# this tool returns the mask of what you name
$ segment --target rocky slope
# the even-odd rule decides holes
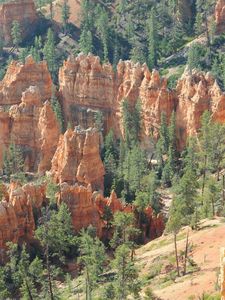
[[[13,21],[18,21],[21,27],[22,33],[24,37],[26,36],[28,32],[27,31],[30,25],[34,26],[35,22],[37,22],[38,17],[37,14],[33,0],[19,0],[14,1],[9,1],[6,3],[0,4],[0,26],[2,33],[4,37],[5,44],[8,45],[12,44],[11,30]]]
[[[213,220],[203,220],[198,231],[192,231],[189,227],[189,241],[191,246],[189,256],[197,265],[196,267],[188,267],[188,273],[184,276],[178,278],[174,281],[171,274],[175,271],[175,264],[174,243],[173,234],[165,235],[143,246],[136,251],[138,268],[141,270],[142,277],[146,284],[145,288],[151,287],[155,295],[162,300],[171,300],[176,299],[183,300],[194,299],[192,300],[202,299],[204,293],[211,296],[215,295],[219,295],[219,291],[218,278],[220,262],[219,263],[220,249],[224,244],[224,240],[225,224],[222,218],[218,218]],[[188,228],[183,228],[178,235],[178,252],[184,251],[185,248],[186,236]],[[180,269],[183,270],[183,260],[180,258]],[[221,262],[224,260],[224,251],[221,255]]]

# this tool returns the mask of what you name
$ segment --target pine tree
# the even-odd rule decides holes
[[[25,64],[26,57],[29,55],[29,49],[27,48],[23,48],[20,52],[18,56],[20,61],[24,64]]]
[[[18,245],[12,243],[8,243],[8,249],[7,253],[9,260],[5,267],[12,283],[13,283],[13,287],[11,286],[12,293],[14,294],[15,290],[20,291],[21,295],[24,299],[28,299],[30,300],[37,299],[40,292],[40,288],[42,287],[42,283],[44,279],[44,271],[43,267],[42,262],[39,258],[35,257],[32,261],[28,253],[27,253],[25,245],[23,245],[21,251]]]
[[[63,133],[64,129],[64,122],[63,115],[60,103],[59,102],[59,101],[55,95],[54,91],[51,98],[51,104],[54,112],[59,123],[61,133]]]
[[[108,30],[109,19],[108,14],[104,8],[103,8],[99,5],[97,5],[96,10],[97,17],[96,22],[96,26],[97,32],[100,38],[103,50],[103,61],[106,62],[108,61],[109,49],[108,51],[108,46],[109,28]]]
[[[177,242],[177,235],[179,232],[182,226],[183,215],[182,210],[179,199],[175,198],[172,203],[170,210],[169,219],[167,223],[166,229],[168,232],[172,232],[174,236],[174,244],[176,263],[177,275],[179,278],[180,274],[180,270],[178,253]]]
[[[80,254],[79,261],[82,265],[84,269],[85,287],[85,289],[86,299],[91,300],[92,298],[92,293],[97,284],[98,278],[99,276],[103,271],[104,264],[106,260],[105,249],[103,244],[97,237],[95,238],[91,236],[88,232],[83,229],[81,232],[81,235],[79,240],[80,242]]]
[[[118,155],[117,150],[115,145],[113,129],[112,131],[111,129],[105,138],[104,147],[104,164],[106,173],[104,179],[105,194],[109,196],[115,179],[117,175],[117,165]]]
[[[81,32],[80,36],[79,45],[81,51],[86,54],[91,53],[93,53],[93,39],[94,19],[94,7],[93,3],[89,0],[83,0],[81,3]]]
[[[36,62],[40,62],[41,58],[42,42],[41,36],[35,36],[34,46],[31,47],[30,52],[30,53]]]
[[[49,70],[54,79],[56,78],[56,74],[57,66],[56,61],[55,44],[54,34],[52,30],[50,29],[48,29],[46,42],[45,42],[43,50],[44,58],[47,62]]]
[[[93,53],[93,39],[91,31],[89,29],[88,31],[82,30],[79,41],[79,45],[80,49],[84,54]]]
[[[7,176],[9,179],[10,175],[16,175],[14,176],[19,178],[19,176],[22,180],[24,179],[22,175],[24,171],[24,159],[23,154],[19,146],[14,145],[16,144],[10,143],[8,151],[7,151],[4,152],[3,165],[3,174]]]
[[[62,203],[59,208],[58,212],[50,210],[50,206],[42,210],[42,216],[39,220],[39,225],[35,232],[35,236],[40,242],[43,248],[43,254],[44,254],[47,272],[47,291],[48,297],[52,300],[54,300],[55,288],[53,283],[54,275],[54,270],[51,265],[50,260],[51,262],[52,257],[57,258],[63,263],[64,258],[69,252],[72,246],[74,246],[77,242],[74,236],[72,228],[71,216],[67,206],[65,203]],[[54,189],[50,188],[49,192],[50,202],[54,193]]]
[[[201,67],[201,63],[200,61],[202,57],[201,48],[201,47],[198,43],[194,43],[194,44],[190,46],[188,53],[188,57],[187,64],[190,72],[191,74],[194,69],[200,69]]]
[[[110,242],[111,246],[114,248],[118,247],[120,245],[125,244],[129,247],[134,251],[135,243],[135,239],[139,233],[139,230],[135,228],[135,221],[133,213],[128,213],[118,212],[114,214],[114,219],[112,223],[114,230],[113,237],[111,241]]]
[[[18,47],[22,41],[22,36],[21,29],[20,25],[18,21],[13,21],[12,26],[11,32],[12,40],[14,45],[18,50]]]
[[[147,21],[147,31],[148,37],[147,35],[148,45],[148,66],[151,70],[152,69],[157,65],[157,55],[158,57],[157,50],[157,32],[155,16],[155,11],[156,10],[152,9],[148,20]]]
[[[210,35],[210,30],[209,17],[212,12],[213,12],[215,3],[215,0],[196,0],[196,12],[197,10],[196,19],[196,31],[198,34],[202,32],[203,31],[205,32],[207,40],[207,46],[209,47],[211,46]]]
[[[203,175],[202,186],[202,194],[203,196],[205,185],[207,171],[209,167],[209,156],[211,152],[212,154],[212,146],[211,141],[210,143],[212,137],[211,134],[211,117],[209,112],[207,111],[203,113],[201,120],[200,138],[201,150],[200,155],[201,163],[201,167]]]
[[[3,34],[0,30],[0,56],[3,54],[4,40]]]
[[[139,296],[139,294],[141,287],[140,282],[138,279],[138,272],[135,266],[134,261],[130,260],[129,255],[130,257],[130,251],[129,247],[125,244],[121,244],[116,250],[115,254],[115,258],[112,262],[112,266],[116,271],[116,275],[114,283],[114,287],[115,291],[116,299],[127,299],[127,295],[133,294],[136,298],[136,300]]]
[[[61,13],[61,17],[64,30],[64,34],[66,32],[67,28],[70,15],[70,6],[68,4],[68,0],[64,0],[63,5],[62,3]]]

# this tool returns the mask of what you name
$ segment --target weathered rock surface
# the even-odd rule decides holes
[[[8,112],[0,111],[0,138],[1,142],[0,149],[0,170],[2,167],[4,150],[6,152],[10,143],[13,143],[21,149],[23,153],[25,164],[25,171],[38,171],[42,173],[51,168],[51,160],[56,149],[59,135],[60,133],[58,122],[49,102],[42,103],[41,98],[41,94],[39,88],[35,86],[31,86],[22,93],[21,103],[18,105],[12,105]]]
[[[176,90],[178,99],[176,110],[177,134],[178,142],[181,149],[185,145],[186,137],[196,134],[200,127],[202,114],[207,110],[211,112],[213,115],[214,120],[223,123],[225,122],[225,95],[220,88],[217,83],[215,79],[208,73],[201,72],[195,71],[191,74],[186,70],[178,83]]]
[[[3,194],[4,194],[3,198],[0,202],[0,249],[5,248],[7,242],[11,241],[20,243],[18,242],[25,240],[31,240],[33,237],[35,225],[33,210],[35,206],[38,210],[41,206],[45,198],[45,187],[31,184],[27,184],[22,187],[17,183],[11,183],[9,187]]]
[[[92,55],[85,56],[81,54],[77,57],[69,57],[60,70],[59,76],[60,90],[62,97],[63,108],[66,119],[74,124],[80,124],[85,128],[95,125],[95,111],[98,110],[102,112],[104,121],[104,125],[106,132],[112,127],[117,137],[123,132],[121,104],[123,99],[127,99],[132,107],[140,100],[142,108],[142,144],[147,147],[150,140],[149,136],[156,136],[160,125],[160,118],[163,111],[169,120],[172,111],[176,110],[178,143],[180,148],[184,147],[187,137],[194,134],[198,131],[202,114],[206,110],[212,111],[215,121],[224,122],[225,118],[225,96],[218,85],[215,79],[208,73],[193,71],[191,75],[188,71],[185,71],[182,77],[179,81],[175,91],[170,91],[167,87],[166,79],[160,78],[159,73],[154,69],[151,73],[146,65],[135,64],[129,61],[119,61],[116,73],[109,64],[100,64],[99,58]]]
[[[225,29],[225,0],[218,0],[215,8],[215,17],[217,28],[218,33],[220,33],[224,31]]]
[[[52,165],[51,172],[55,180],[60,183],[65,182],[72,184],[78,182],[86,186],[90,184],[94,190],[103,190],[103,177],[105,173],[104,167],[100,155],[99,145],[100,141],[100,136],[96,129],[91,129],[84,130],[79,127],[75,127],[75,130],[69,129],[60,138],[57,149],[54,156],[52,160]]]
[[[48,70],[46,62],[36,63],[31,56],[28,56],[24,64],[14,61],[12,61],[7,70],[6,74],[3,79],[0,83],[0,106],[7,106],[15,104],[19,104],[21,101],[22,94],[25,90],[31,86],[37,86],[39,89],[41,98],[41,102],[50,99],[52,92],[52,82],[50,74]]]
[[[139,98],[143,108],[143,137],[149,134],[159,122],[160,116],[163,111],[169,116],[174,109],[175,102],[174,93],[168,90],[166,81],[161,79],[157,71],[150,72],[146,65],[135,64],[129,61],[120,61],[115,72],[110,64],[105,64],[101,65],[99,58],[92,55],[85,56],[81,54],[75,58],[70,56],[64,63],[59,73],[60,92],[62,96],[63,108],[66,119],[76,125],[79,124],[85,128],[94,126],[95,122],[95,115],[94,111],[101,111],[103,115],[104,127],[107,132],[112,126],[118,137],[122,130],[121,103],[126,98],[133,107]]]
[[[91,186],[85,187],[81,185],[75,184],[77,185],[70,185],[66,183],[62,183],[60,186],[60,193],[59,198],[60,202],[65,202],[68,206],[70,210],[74,229],[77,234],[82,228],[87,228],[90,224],[96,228],[97,233],[101,238],[102,232],[102,222],[101,217],[93,197],[92,192]]]
[[[221,300],[225,300],[225,248],[221,248],[220,259],[220,276],[221,292]]]
[[[25,37],[27,35],[29,26],[34,24],[37,20],[37,14],[33,0],[17,0],[15,1],[9,1],[6,3],[0,4],[0,26],[6,45],[11,44],[12,39],[11,36],[11,30],[13,21],[18,21],[21,27],[23,36]]]

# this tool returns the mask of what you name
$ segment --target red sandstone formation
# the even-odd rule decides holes
[[[41,96],[39,88],[35,86],[32,86],[22,93],[21,104],[11,106],[8,112],[0,111],[0,122],[2,126],[0,128],[0,138],[1,142],[0,149],[0,168],[2,168],[3,156],[5,150],[6,152],[10,143],[13,143],[22,149],[25,160],[25,170],[30,171],[39,171],[42,175],[46,170],[50,170],[51,166],[51,160],[56,149],[59,135],[59,128],[57,120],[49,102],[42,103]]]
[[[101,65],[98,57],[92,55],[84,56],[82,54],[75,58],[71,57],[65,62],[59,73],[60,90],[62,97],[63,108],[66,118],[76,124],[81,124],[84,128],[88,126],[94,126],[95,120],[94,110],[98,110],[102,111],[104,118],[106,132],[109,128],[113,128],[118,137],[122,131],[122,125],[121,102],[126,98],[133,107],[139,98],[142,105],[142,144],[147,147],[150,140],[150,135],[156,136],[160,125],[160,117],[162,112],[166,112],[168,120],[173,110],[177,110],[177,127],[179,146],[181,149],[185,144],[187,136],[195,134],[199,130],[201,116],[205,110],[209,110],[213,113],[214,119],[220,122],[224,122],[225,118],[225,114],[224,105],[225,97],[214,78],[209,74],[194,71],[192,75],[186,71],[178,83],[176,91],[173,92],[167,89],[167,83],[165,79],[160,78],[159,73],[154,70],[150,72],[146,65],[135,64],[129,61],[124,62],[120,61],[117,67],[117,72],[114,73],[111,65],[107,64]]]
[[[84,130],[77,126],[74,131],[72,129],[68,129],[63,136],[61,136],[59,141],[58,146],[52,161],[52,167],[51,172],[55,180],[60,183],[65,182],[72,184],[76,182],[81,183],[86,186],[90,184],[93,189],[97,189],[103,190],[103,177],[105,172],[103,164],[100,157],[99,148],[100,136],[96,129],[91,129]]]
[[[175,106],[175,98],[173,93],[167,89],[166,81],[161,79],[157,71],[150,72],[146,65],[135,64],[129,61],[119,61],[116,74],[110,64],[100,64],[100,59],[92,55],[87,56],[80,54],[77,58],[69,57],[60,70],[59,75],[60,90],[62,97],[63,108],[67,120],[71,121],[75,124],[79,124],[85,128],[90,126],[94,127],[95,119],[94,110],[99,110],[103,113],[105,128],[107,132],[112,126],[118,137],[122,130],[121,104],[123,99],[127,99],[132,106],[140,99],[143,109],[143,137],[148,136],[151,131],[158,126],[161,113],[163,110],[169,117]]]
[[[176,87],[177,92],[178,102],[176,110],[177,132],[177,138],[181,149],[185,144],[186,138],[189,136],[196,134],[196,133],[200,127],[201,121],[201,117],[204,111],[208,110],[212,112],[214,120],[223,123],[225,119],[225,94],[221,90],[216,81],[209,73],[206,74],[202,72],[195,71],[191,74],[186,70],[178,83],[177,88]]]
[[[224,31],[225,29],[225,0],[218,0],[215,8],[215,17],[217,28],[218,33],[220,33]]]
[[[13,21],[18,21],[21,27],[23,35],[26,36],[28,32],[27,31],[30,25],[34,25],[34,24],[37,20],[37,15],[35,7],[33,0],[22,0],[10,1],[10,0],[6,3],[4,3],[0,5],[0,26],[6,45],[11,44],[12,39],[11,36],[11,30]]]
[[[37,186],[32,184],[28,184],[22,187],[16,183],[11,183],[8,189],[4,192],[4,196],[0,203],[0,249],[5,248],[7,242],[10,241],[15,242],[19,242],[23,240],[28,240],[32,239],[35,227],[33,212],[33,207],[40,208],[45,198],[45,188],[42,186]]]
[[[62,183],[60,186],[60,193],[59,198],[60,202],[65,202],[68,206],[70,210],[71,214],[74,230],[77,234],[82,228],[87,228],[90,224],[96,228],[97,233],[101,238],[102,232],[102,224],[101,217],[99,213],[98,209],[92,196],[92,191],[91,186],[85,187],[81,185],[75,184],[77,185],[70,185],[66,183]]]
[[[36,86],[39,88],[41,101],[45,101],[51,98],[52,90],[52,82],[50,74],[48,70],[46,62],[36,63],[31,56],[28,56],[24,64],[14,61],[12,61],[8,68],[5,76],[1,82],[0,80],[0,106],[7,106],[15,104],[19,104],[21,101],[22,94],[25,90],[31,86]]]

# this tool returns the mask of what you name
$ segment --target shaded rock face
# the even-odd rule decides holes
[[[92,195],[92,190],[90,186],[86,187],[77,184],[75,185],[70,185],[66,183],[62,183],[60,187],[60,191],[59,200],[61,202],[65,202],[68,206],[71,213],[72,222],[74,230],[77,234],[82,228],[86,228],[90,225],[95,226],[97,234],[100,238],[102,235],[102,222],[100,213]]]
[[[225,248],[221,248],[220,259],[220,277],[221,293],[221,300],[225,300]]]
[[[8,3],[4,3],[0,5],[0,26],[6,45],[12,44],[11,31],[13,21],[18,21],[21,27],[24,38],[26,36],[28,32],[27,31],[30,25],[34,26],[34,24],[37,20],[38,19],[37,14],[33,0],[17,0],[15,1],[9,1]]]
[[[100,141],[100,136],[96,129],[90,129],[84,130],[79,127],[75,127],[75,130],[69,129],[60,138],[57,149],[54,156],[52,160],[52,165],[51,172],[55,181],[60,183],[65,182],[72,184],[78,182],[86,186],[90,184],[93,189],[98,190],[103,190],[103,177],[105,173],[104,167],[100,155],[99,145]]]
[[[218,0],[215,8],[215,17],[217,28],[217,32],[220,33],[224,31],[225,29],[225,0]]]
[[[186,140],[188,136],[192,136],[196,134],[201,125],[201,117],[203,113],[207,110],[211,112],[214,120],[224,124],[225,118],[225,94],[221,90],[216,81],[209,73],[206,74],[202,72],[195,71],[191,75],[187,70],[178,83],[176,90],[178,99],[176,110],[177,133],[177,137],[180,149],[182,149],[185,145]]]
[[[63,182],[60,186],[60,192],[58,195],[58,199],[59,203],[65,202],[70,209],[74,230],[77,234],[82,228],[87,228],[90,224],[96,228],[97,235],[104,240],[109,240],[112,236],[113,232],[113,228],[108,226],[107,221],[103,218],[106,206],[111,211],[112,215],[119,211],[126,213],[136,213],[135,207],[131,205],[124,205],[117,197],[116,193],[113,190],[109,198],[104,198],[101,193],[95,191],[93,192],[90,185],[86,187],[77,184],[71,185]],[[165,227],[162,215],[154,216],[153,210],[150,207],[145,210],[146,220],[145,224],[137,224],[143,231],[143,240],[153,239],[159,236],[163,233]]]
[[[149,134],[159,122],[160,116],[163,111],[169,116],[174,109],[175,102],[174,94],[168,90],[166,81],[161,79],[157,71],[150,72],[146,65],[135,64],[129,61],[124,62],[120,60],[115,73],[111,64],[100,64],[100,59],[92,55],[87,56],[80,54],[77,58],[70,57],[64,63],[59,72],[59,81],[63,107],[66,120],[76,125],[78,124],[86,128],[95,124],[95,111],[101,111],[103,115],[104,127],[106,132],[113,127],[117,137],[122,131],[121,103],[126,98],[133,107],[139,98],[141,102],[143,110],[143,138]]]
[[[0,109],[0,122],[2,126],[0,128],[0,138],[1,142],[0,151],[0,169],[2,168],[4,152],[8,149],[10,143],[13,143],[21,149],[24,157],[26,171],[38,171],[42,174],[43,173],[51,168],[51,160],[56,149],[59,135],[60,133],[58,122],[49,102],[42,103],[41,96],[39,88],[35,86],[31,86],[26,91],[22,93],[21,103],[18,105],[12,105],[7,113],[6,111]]]
[[[0,202],[0,249],[6,248],[6,242],[11,241],[17,243],[21,241],[27,240],[28,241],[32,239],[34,234],[35,224],[33,209],[34,207],[40,209],[45,198],[45,187],[41,186],[36,186],[32,184],[27,184],[22,187],[17,183],[11,183],[9,187],[5,189],[3,198]]]
[[[16,182],[12,182],[9,186],[1,186],[1,192],[3,192],[3,196],[0,202],[0,249],[5,249],[8,241],[19,243],[23,241],[33,241],[36,223],[42,207],[46,201],[46,184],[38,185],[31,183],[22,186]],[[60,186],[60,191],[57,196],[59,206],[63,202],[67,204],[71,214],[72,221],[74,232],[78,233],[82,228],[86,228],[90,225],[94,226],[99,237],[103,239],[109,239],[112,235],[112,227],[109,232],[106,221],[102,220],[105,211],[105,207],[109,208],[113,214],[118,211],[122,211],[126,213],[130,213],[135,212],[135,207],[130,205],[124,206],[121,201],[117,197],[113,190],[109,198],[104,198],[99,192],[93,191],[90,185],[86,187],[78,184],[73,185],[63,182]],[[164,228],[164,224],[162,220],[161,216],[154,216],[151,208],[147,208],[145,213],[148,221],[141,225],[144,230],[143,237],[149,239],[153,239],[161,235]]]
[[[22,94],[25,90],[31,86],[37,86],[39,89],[41,101],[46,101],[44,100],[50,99],[52,92],[52,82],[50,74],[48,70],[46,62],[36,63],[31,56],[28,56],[24,64],[14,61],[12,61],[7,70],[6,74],[3,79],[0,83],[0,106],[7,107],[14,104],[19,104],[21,101]]]

